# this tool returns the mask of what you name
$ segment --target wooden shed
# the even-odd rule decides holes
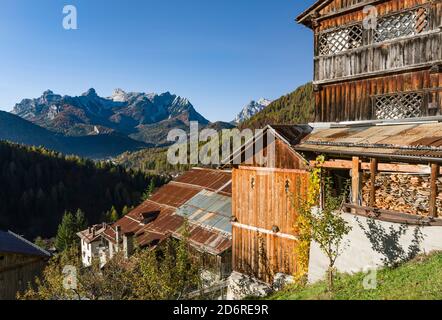
[[[10,231],[8,232],[0,231],[0,300],[14,300],[19,292],[21,293],[28,288],[29,284],[33,285],[35,278],[41,274],[50,257],[50,253],[40,248],[18,235]]]
[[[252,139],[241,148],[231,159],[241,156],[241,164],[233,164],[232,179],[232,212],[233,218],[232,227],[233,243],[232,247],[234,271],[251,276],[264,282],[271,283],[277,273],[292,275],[297,271],[297,261],[295,253],[297,242],[297,233],[295,229],[295,224],[299,208],[299,197],[306,193],[308,181],[308,164],[292,147],[311,131],[310,126],[266,126],[263,133],[266,137],[266,142],[257,147],[256,139]],[[247,148],[253,149],[253,157],[259,154],[270,157],[273,152],[273,164],[259,165],[257,161],[244,158]],[[270,146],[267,141],[272,141]]]
[[[314,84],[316,107],[316,122],[399,119],[442,115],[442,0],[320,0],[298,17],[297,21],[312,29],[314,33]]]

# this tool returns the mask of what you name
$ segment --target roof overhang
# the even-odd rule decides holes
[[[311,21],[312,17],[315,13],[316,12],[324,7],[334,0],[318,0],[306,10],[302,13],[296,18],[296,22],[304,25],[310,28],[312,27]]]

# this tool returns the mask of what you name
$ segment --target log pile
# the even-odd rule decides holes
[[[388,210],[417,215],[428,216],[429,212],[430,188],[430,177],[426,175],[398,174],[378,174],[376,177],[375,191],[376,189],[376,207],[380,209]],[[362,179],[362,197],[364,206],[369,206],[370,192],[371,186],[370,175],[364,173]],[[439,214],[442,215],[442,177],[439,177],[438,188],[439,192],[437,200],[437,206],[439,209]]]

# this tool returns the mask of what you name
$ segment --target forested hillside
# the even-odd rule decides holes
[[[274,101],[267,107],[248,120],[244,121],[240,126],[242,128],[261,128],[268,124],[296,124],[314,121],[314,102],[313,87],[311,83],[308,83],[299,87],[293,92]]]
[[[130,168],[134,170],[140,170],[144,172],[155,174],[170,174],[172,175],[176,173],[188,170],[193,166],[189,165],[173,165],[167,162],[167,152],[168,148],[164,147],[165,148],[157,148],[145,149],[140,151],[134,152],[126,152],[117,157],[115,160],[116,163],[126,168]]]
[[[65,210],[73,211],[80,209],[84,211],[89,224],[102,222],[104,213],[114,206],[120,213],[125,205],[129,207],[139,203],[152,178],[157,186],[162,185],[164,178],[159,177],[127,169],[104,162],[96,163],[76,157],[67,157],[55,152],[41,148],[20,146],[0,141],[0,229],[9,229],[24,235],[30,239],[40,236],[51,237],[55,235],[59,223]]]

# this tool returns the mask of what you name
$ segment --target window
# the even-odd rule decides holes
[[[411,92],[409,93],[402,93],[385,95],[375,96],[374,99],[374,106],[375,118],[380,120],[385,119],[399,119],[419,117],[423,116],[422,109],[424,101],[424,94],[416,92]]]
[[[428,14],[426,8],[418,8],[418,9],[384,17],[378,19],[377,27],[374,33],[374,42],[380,42],[397,38],[406,36],[410,36],[418,34],[428,30],[429,24]]]
[[[362,45],[363,34],[363,30],[361,25],[355,25],[344,28],[338,29],[338,30],[321,34],[319,38],[319,51],[320,55],[326,55],[333,54],[356,48]]]

